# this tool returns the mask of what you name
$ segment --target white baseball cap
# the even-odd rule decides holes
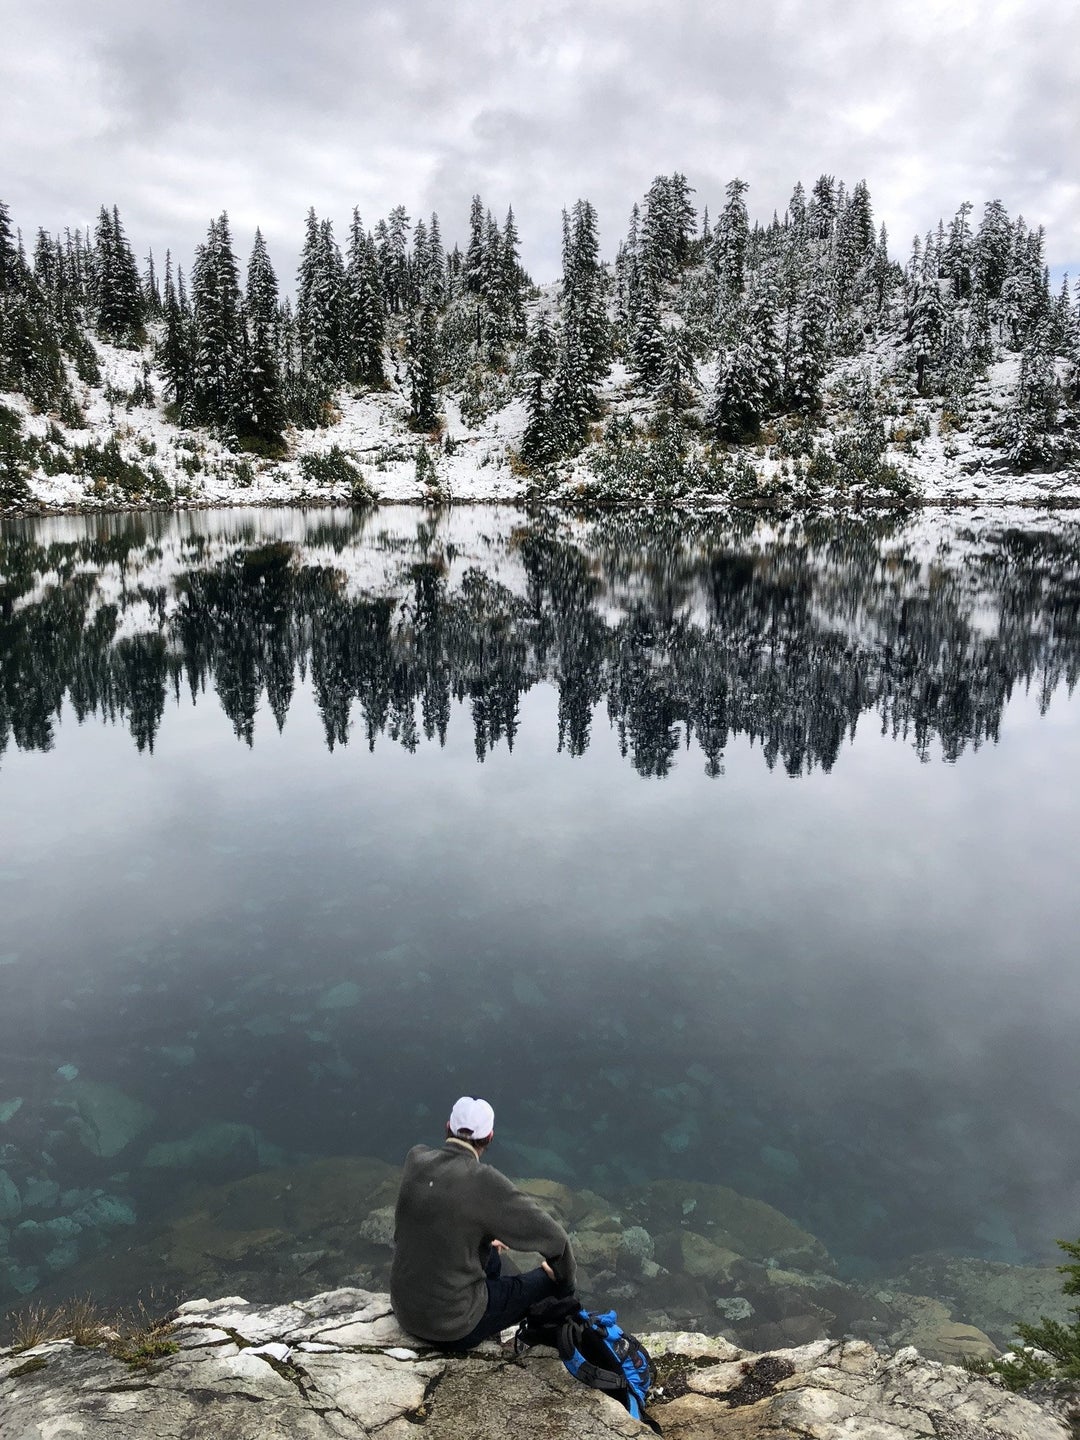
[[[448,1123],[451,1134],[479,1140],[488,1138],[493,1134],[494,1124],[494,1112],[492,1107],[486,1100],[464,1096],[457,1100],[451,1112]]]

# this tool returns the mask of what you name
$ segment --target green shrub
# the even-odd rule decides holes
[[[119,491],[122,497],[137,501],[147,498],[167,502],[172,496],[159,468],[151,463],[145,470],[124,456],[116,439],[112,437],[104,443],[93,441],[84,446],[75,446],[72,455],[72,472],[88,477],[90,493],[100,497],[107,497],[112,492]]]
[[[1076,1319],[1069,1325],[1044,1317],[1035,1325],[1020,1323],[1016,1328],[1020,1343],[1009,1355],[994,1360],[969,1362],[968,1368],[978,1373],[998,1375],[1008,1390],[1019,1391],[1039,1382],[1054,1381],[1073,1394],[1080,1392],[1080,1305],[1069,1308]],[[1059,1265],[1057,1270],[1068,1277],[1062,1285],[1063,1294],[1080,1296],[1080,1239],[1074,1242],[1058,1241],[1059,1246],[1077,1263]]]
[[[423,487],[430,493],[437,493],[440,488],[439,477],[433,460],[426,445],[420,443],[417,447],[415,454],[415,477],[417,484]]]
[[[588,451],[587,464],[595,480],[578,487],[581,499],[604,501],[676,501],[725,493],[731,485],[732,471],[728,457],[718,451],[696,451],[688,447],[684,425],[670,417],[653,435],[643,436],[630,419],[613,416],[604,429],[602,442]]]
[[[354,462],[336,443],[326,452],[301,455],[298,462],[301,473],[309,483],[326,488],[340,485],[351,489],[357,479],[362,479],[362,473]]]
[[[242,452],[266,459],[284,459],[288,454],[288,447],[284,440],[272,440],[262,436],[247,434],[241,434],[236,437],[236,448]]]
[[[326,453],[301,455],[298,462],[301,473],[308,482],[324,488],[335,487],[345,487],[350,504],[361,509],[378,503],[378,494],[366,480],[360,468],[348,454],[335,444]]]
[[[31,438],[23,435],[21,417],[17,412],[6,406],[0,404],[0,508],[15,507],[32,499],[32,495],[27,483],[36,454],[36,444]]]

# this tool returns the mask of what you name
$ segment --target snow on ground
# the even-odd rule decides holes
[[[162,402],[164,379],[142,354],[95,342],[103,372],[100,386],[75,386],[88,420],[85,430],[66,429],[53,417],[34,414],[22,395],[0,396],[0,402],[21,414],[26,432],[40,439],[60,431],[66,449],[115,437],[125,458],[146,470],[156,470],[174,495],[177,507],[330,504],[349,500],[345,484],[320,485],[303,474],[302,459],[338,448],[347,455],[382,502],[508,502],[524,500],[530,481],[513,462],[527,416],[520,397],[470,427],[456,398],[444,396],[442,433],[435,439],[410,431],[403,377],[396,377],[387,390],[338,397],[336,419],[323,429],[288,432],[289,458],[277,461],[233,453],[206,431],[182,431],[165,418]],[[926,504],[1080,503],[1080,467],[1049,474],[1011,474],[993,443],[999,415],[1016,388],[1019,360],[1012,355],[993,366],[968,402],[967,429],[954,429],[943,415],[941,400],[915,399],[905,422],[917,433],[894,447],[890,458],[913,478]],[[96,493],[84,474],[47,474],[40,470],[29,480],[33,496],[49,510],[122,507],[126,498],[112,489]],[[606,409],[645,423],[651,410],[620,363],[614,366],[600,393]],[[883,349],[836,365],[830,381],[867,373],[877,379],[887,376],[896,358],[887,342]],[[587,451],[565,467],[562,491],[571,499],[574,484],[591,478]],[[773,478],[781,465],[763,446],[743,451],[762,477]],[[157,399],[153,405],[134,405],[126,398],[139,380],[148,380]],[[417,474],[417,452],[422,445],[434,470],[434,482]]]

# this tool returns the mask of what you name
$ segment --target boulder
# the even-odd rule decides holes
[[[204,1124],[186,1137],[150,1145],[143,1163],[150,1168],[178,1169],[187,1171],[208,1161],[220,1161],[236,1154],[249,1156],[257,1163],[260,1145],[258,1133],[251,1125],[232,1121],[212,1121]]]
[[[0,1169],[0,1222],[14,1220],[19,1216],[22,1210],[22,1197],[18,1187],[6,1171]]]
[[[943,1302],[928,1296],[898,1294],[892,1297],[893,1313],[901,1317],[899,1323],[889,1336],[889,1342],[896,1346],[913,1346],[925,1358],[949,1364],[961,1364],[964,1360],[992,1358],[1001,1352],[981,1329],[954,1320],[949,1309]]]
[[[154,1110],[111,1084],[79,1079],[74,1079],[64,1088],[64,1107],[74,1107],[76,1113],[72,1127],[80,1143],[97,1157],[110,1158],[120,1153],[149,1126],[154,1117]]]
[[[822,1243],[772,1206],[725,1187],[698,1182],[663,1180],[632,1188],[627,1194],[627,1211],[652,1234],[684,1227],[708,1238],[715,1245],[745,1257],[803,1271],[832,1271],[836,1267]]]
[[[1069,1298],[1063,1293],[1060,1273],[1055,1266],[1022,1266],[949,1255],[925,1255],[913,1259],[895,1280],[896,1288],[903,1291],[947,1297],[954,1313],[988,1333],[998,1343],[1007,1347],[1015,1337],[1016,1322],[1037,1323],[1043,1316],[1066,1324],[1071,1319]]]
[[[691,1276],[704,1280],[711,1286],[724,1285],[731,1279],[732,1266],[741,1258],[734,1251],[717,1244],[706,1237],[691,1231],[679,1232],[676,1242],[682,1269]]]
[[[518,1189],[532,1198],[548,1213],[562,1224],[567,1225],[576,1212],[576,1197],[570,1187],[558,1181],[542,1178],[525,1178],[514,1181]]]
[[[571,1239],[575,1258],[580,1265],[587,1268],[609,1270],[615,1267],[621,1249],[621,1237],[617,1231],[600,1232],[588,1230],[572,1232]]]
[[[395,1206],[389,1205],[371,1211],[358,1228],[359,1235],[370,1243],[391,1248],[394,1244],[395,1226]]]

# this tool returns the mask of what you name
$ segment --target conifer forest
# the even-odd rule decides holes
[[[500,219],[475,195],[460,242],[445,241],[439,215],[415,219],[400,205],[370,226],[354,211],[344,232],[309,210],[296,275],[283,284],[260,229],[239,244],[225,213],[212,220],[192,260],[143,252],[115,208],[102,207],[93,230],[25,233],[0,203],[0,506],[7,510],[302,500],[371,504],[383,499],[553,498],[577,503],[718,504],[789,508],[1028,498],[1070,503],[1080,455],[1080,284],[1051,285],[1042,230],[993,200],[937,220],[899,257],[876,219],[868,186],[822,175],[807,191],[800,182],[768,224],[750,222],[747,181],[731,180],[714,215],[679,173],[655,178],[606,259],[595,206],[583,198],[562,214],[562,276],[541,286],[525,271],[513,209]]]

